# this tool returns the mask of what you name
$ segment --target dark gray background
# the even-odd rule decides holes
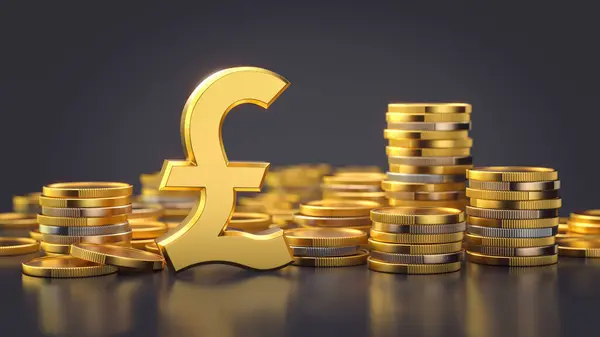
[[[189,94],[206,75],[228,66],[249,65],[264,67],[285,76],[293,84],[267,112],[257,107],[241,107],[228,116],[224,128],[225,144],[230,160],[270,161],[273,165],[313,162],[386,165],[384,132],[386,104],[401,101],[463,101],[473,104],[473,155],[477,165],[536,165],[557,168],[563,183],[564,212],[598,207],[595,191],[598,187],[596,143],[598,124],[596,95],[598,72],[598,23],[595,8],[571,2],[558,4],[530,1],[513,2],[397,1],[387,3],[352,1],[315,5],[304,2],[216,1],[168,3],[124,1],[82,2],[48,1],[3,1],[0,10],[0,110],[3,117],[0,129],[2,153],[0,209],[9,209],[11,196],[41,189],[42,185],[53,181],[112,180],[138,183],[138,174],[159,170],[165,158],[183,158],[179,132],[180,112]]]

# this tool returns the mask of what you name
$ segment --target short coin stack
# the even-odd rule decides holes
[[[382,206],[375,201],[361,200],[338,200],[326,199],[308,202],[300,205],[300,212],[294,215],[294,220],[300,227],[307,228],[317,228],[321,227],[332,228],[342,228],[357,229],[366,232],[370,231],[371,225],[369,217],[370,210]]]
[[[382,185],[391,206],[436,207],[450,207],[463,209],[466,204],[465,191],[465,171],[472,166],[471,148],[473,140],[467,136],[471,126],[471,105],[463,103],[415,103],[411,104],[389,104],[386,116],[388,125],[384,132],[384,136],[389,142],[386,151],[390,168],[386,179]]]
[[[360,265],[365,264],[369,253],[360,247],[367,243],[367,236],[365,232],[353,229],[337,228],[316,228],[310,229],[300,228],[286,230],[284,235],[289,245],[293,255],[293,265],[315,267],[339,267]]]
[[[323,199],[365,200],[375,201],[383,205],[388,203],[384,193],[381,189],[381,183],[386,177],[385,173],[377,172],[343,172],[330,176],[324,176],[322,185],[323,195]]]
[[[112,244],[129,245],[132,235],[128,220],[128,214],[132,211],[131,200],[132,186],[126,183],[100,182],[76,182],[72,183],[57,183],[44,186],[42,194],[39,198],[42,213],[37,216],[42,241],[41,246],[46,253],[55,254],[69,254],[70,244],[83,243]]]
[[[557,262],[556,236],[559,224],[558,211],[561,205],[559,194],[560,184],[557,171],[550,168],[513,166],[515,167],[484,167],[469,169],[466,174],[469,179],[469,187],[466,192],[470,200],[466,210],[467,214],[466,257],[471,262],[482,264],[508,266],[536,266],[553,264]]]
[[[557,235],[558,250],[558,254],[562,256],[586,258],[600,258],[600,210],[595,209],[578,212],[572,212],[567,222],[568,226],[567,231]]]
[[[413,274],[432,274],[453,272],[460,270],[462,257],[462,243],[465,227],[464,211],[453,208],[423,207],[385,207],[371,210],[371,218],[373,225],[369,242],[371,250],[371,255],[368,260],[368,265],[371,270],[390,273]]]

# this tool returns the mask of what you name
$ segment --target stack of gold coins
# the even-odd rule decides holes
[[[301,266],[320,267],[339,267],[360,265],[365,264],[368,256],[368,251],[360,248],[367,243],[367,236],[365,232],[359,230],[343,228],[297,228],[284,231],[286,240],[289,245],[293,255],[293,265]]]
[[[338,199],[361,200],[368,200],[375,201],[383,205],[388,203],[385,194],[381,187],[381,183],[386,177],[385,173],[377,172],[343,172],[330,176],[324,176],[322,185],[323,195],[323,199]]]
[[[481,167],[468,170],[469,186],[466,193],[470,200],[466,210],[467,214],[466,256],[469,261],[481,264],[509,266],[536,266],[553,264],[557,262],[556,236],[559,224],[558,211],[561,205],[559,194],[560,183],[557,171],[551,168],[531,167]]]
[[[461,267],[462,253],[462,243],[465,227],[465,219],[463,211],[453,208],[425,207],[385,207],[372,210],[370,215],[373,225],[369,241],[371,253],[368,263],[370,269],[375,271],[392,273],[413,274],[432,274],[458,271]]]
[[[17,213],[30,214],[37,214],[41,212],[41,209],[39,205],[39,196],[42,194],[38,192],[33,192],[35,193],[30,193],[26,195],[20,196],[13,196],[13,211]]]
[[[559,233],[557,236],[558,250],[558,254],[562,256],[586,258],[600,258],[600,210],[596,209],[571,213],[567,221],[567,226],[566,230],[559,225]]]
[[[361,200],[345,200],[325,199],[321,200],[311,201],[300,205],[300,212],[294,215],[294,220],[300,227],[307,228],[317,228],[321,227],[332,228],[345,228],[361,230],[368,233],[371,227],[369,216],[370,210],[382,206],[375,201]]]
[[[126,183],[110,182],[75,182],[71,183],[57,183],[44,186],[42,194],[39,198],[42,213],[37,216],[42,243],[41,247],[46,253],[57,254],[68,254],[71,244],[80,243],[112,244],[129,245],[132,235],[128,220],[128,214],[132,211],[131,202],[132,186]]]
[[[471,126],[471,105],[463,103],[452,103],[428,104],[415,103],[411,104],[389,104],[386,116],[388,125],[384,132],[384,136],[389,142],[386,151],[390,168],[386,180],[381,184],[391,206],[440,207],[450,207],[463,209],[466,204],[465,191],[465,169],[472,167],[472,159],[471,155],[472,139],[467,136]]]

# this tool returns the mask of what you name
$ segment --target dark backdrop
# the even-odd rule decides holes
[[[597,197],[598,179],[596,144],[598,118],[596,93],[598,74],[598,23],[596,9],[565,1],[557,5],[535,1],[508,2],[396,1],[389,3],[349,1],[311,6],[302,0],[275,4],[257,2],[199,1],[176,4],[124,1],[69,2],[59,1],[2,1],[0,7],[0,106],[1,184],[0,209],[9,209],[11,196],[41,189],[42,185],[52,181],[111,180],[138,183],[138,173],[157,171],[165,158],[182,158],[179,131],[180,112],[189,94],[204,77],[218,69],[241,65],[259,66],[275,71],[290,80],[292,85],[266,113],[257,107],[241,107],[231,113],[224,126],[225,145],[231,160],[270,161],[273,165],[313,162],[386,165],[384,132],[386,103],[398,101],[463,101],[473,104],[473,155],[477,165],[537,165],[558,168],[563,185],[564,211],[600,207]]]

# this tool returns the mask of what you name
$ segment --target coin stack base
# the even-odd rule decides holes
[[[469,186],[465,192],[470,199],[467,211],[466,259],[474,263],[490,265],[516,267],[542,266],[556,263],[558,258],[558,248],[556,244],[556,235],[559,230],[558,208],[562,205],[559,196],[560,184],[557,173],[554,169],[531,167],[481,167],[468,170]]]
[[[473,141],[467,136],[471,126],[471,105],[462,103],[418,104],[389,104],[386,116],[388,127],[384,131],[384,137],[390,142],[386,148],[390,170],[382,186],[390,206],[434,207],[450,207],[463,210],[466,205],[465,188],[465,171],[473,165],[470,151]]]
[[[371,255],[368,260],[369,269],[380,272],[407,274],[433,274],[455,272],[461,268],[462,255],[462,241],[465,229],[464,214],[461,210],[450,208],[391,207],[372,209],[370,218],[373,222],[370,241]]]

